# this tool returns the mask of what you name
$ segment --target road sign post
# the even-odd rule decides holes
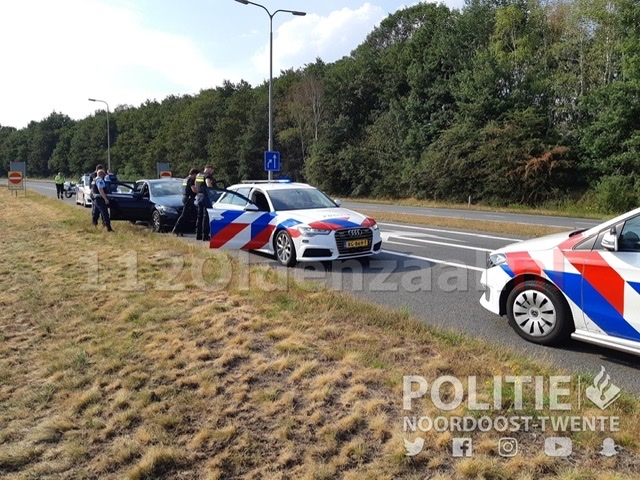
[[[280,172],[280,153],[276,151],[264,151],[264,170],[268,172],[268,177],[270,182],[272,179],[272,172]]]

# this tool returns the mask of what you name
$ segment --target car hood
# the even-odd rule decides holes
[[[306,224],[314,228],[337,230],[346,228],[365,227],[369,227],[375,224],[374,220],[366,216],[348,209],[335,207],[337,208],[328,208],[301,210],[279,211],[278,215],[287,220],[302,224]]]
[[[165,195],[167,196],[156,197],[155,196],[153,200],[156,205],[160,205],[168,207],[177,208],[183,206],[182,199],[182,195]]]
[[[555,248],[570,238],[572,232],[565,232],[561,233],[557,233],[544,236],[519,242],[513,243],[499,249],[497,251],[505,253],[525,250],[527,251],[544,250]]]

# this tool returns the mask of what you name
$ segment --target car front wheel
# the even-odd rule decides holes
[[[281,264],[287,267],[292,267],[297,263],[296,256],[295,247],[289,234],[284,230],[280,230],[276,235],[274,243],[275,243],[275,249],[276,257]]]
[[[160,213],[156,210],[155,209],[152,213],[151,229],[152,227],[153,232],[162,232],[162,223]]]
[[[511,326],[520,336],[531,342],[546,345],[556,344],[568,339],[572,331],[573,324],[567,303],[558,289],[549,283],[539,280],[527,280],[516,285],[509,295],[507,301],[507,315]]]

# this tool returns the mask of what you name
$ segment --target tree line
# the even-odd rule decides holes
[[[640,197],[639,161],[640,143],[640,6],[637,0],[468,0],[461,11],[426,2],[400,10],[384,19],[351,54],[331,64],[318,59],[302,68],[283,71],[274,80],[274,147],[281,153],[282,175],[314,184],[333,195],[447,200],[530,205],[585,201],[603,210],[622,211],[636,206]],[[110,114],[111,164],[122,179],[155,176],[157,162],[169,162],[174,173],[181,176],[194,166],[214,165],[217,177],[230,181],[265,178],[262,161],[268,134],[268,84],[229,83],[186,96],[170,96],[161,101],[150,100],[138,106],[120,105]],[[29,176],[50,176],[59,170],[70,176],[91,170],[107,157],[105,111],[77,121],[58,111],[21,129],[0,125],[0,173],[6,175],[10,161],[26,161]]]

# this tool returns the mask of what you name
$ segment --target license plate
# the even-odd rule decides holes
[[[361,239],[359,240],[354,240],[346,241],[346,245],[345,243],[346,248],[353,248],[364,247],[369,246],[369,240],[367,239]]]

